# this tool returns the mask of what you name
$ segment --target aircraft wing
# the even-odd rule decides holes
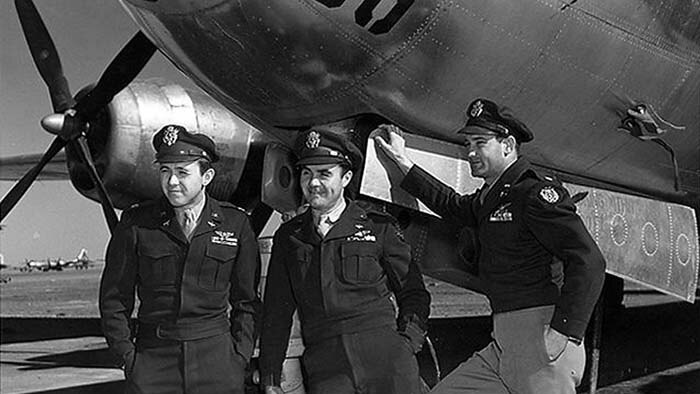
[[[21,155],[0,158],[0,180],[5,181],[17,181],[34,166],[38,163],[42,156],[42,153]],[[70,180],[67,165],[65,152],[61,151],[46,165],[39,175],[37,180]]]

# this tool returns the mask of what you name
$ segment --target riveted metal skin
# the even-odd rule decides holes
[[[511,0],[497,2],[432,0],[395,1],[289,0],[245,0],[173,1],[121,0],[137,24],[172,61],[210,95],[250,123],[284,141],[294,140],[293,128],[329,123],[364,113],[377,114],[411,132],[454,142],[457,130],[464,125],[466,107],[474,98],[483,97],[509,107],[534,132],[535,140],[523,147],[533,163],[662,199],[687,200],[686,193],[700,194],[700,161],[696,155],[700,144],[698,98],[700,87],[700,9],[699,3],[628,0],[616,2],[579,2],[563,7],[561,1],[547,0],[534,3]],[[680,190],[675,190],[673,169],[668,153],[656,144],[643,142],[618,129],[632,102],[651,103],[662,118],[687,129],[666,133],[663,138],[675,150],[679,168]]]

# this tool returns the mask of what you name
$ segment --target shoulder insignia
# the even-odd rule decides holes
[[[561,198],[558,192],[551,186],[545,186],[540,189],[539,194],[540,198],[546,202],[552,204],[557,203],[560,199]]]
[[[230,208],[235,209],[244,213],[247,215],[248,213],[246,210],[238,206],[228,202],[219,202],[219,205],[223,208]]]
[[[400,240],[405,242],[405,239],[403,231],[397,219],[391,214],[385,211],[383,206],[378,206],[367,201],[361,200],[363,201],[357,200],[356,204],[365,210],[368,219],[372,220],[375,223],[387,225],[392,229]]]
[[[389,231],[393,230],[396,235],[400,240],[405,242],[405,239],[403,231],[397,219],[392,215],[388,213],[384,212],[377,211],[373,211],[374,217],[372,218],[375,223],[379,223],[384,224],[389,226]]]

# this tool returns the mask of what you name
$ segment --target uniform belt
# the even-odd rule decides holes
[[[151,323],[143,323],[139,324],[136,338],[139,345],[147,347],[163,346],[176,344],[181,341],[187,341],[207,338],[229,332],[230,328],[229,320],[224,318],[215,320],[189,323],[161,323],[157,324]]]

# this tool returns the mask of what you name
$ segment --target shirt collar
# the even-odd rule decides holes
[[[319,216],[314,215],[317,223],[323,220],[329,220],[332,224],[338,221],[341,215],[346,208],[347,204],[344,198],[342,198],[339,204],[330,211],[326,213],[318,215]]]
[[[516,160],[514,160],[508,164],[506,166],[494,180],[489,184],[484,183],[484,187],[488,189],[489,188],[493,185],[495,185],[503,176],[510,167],[517,162],[517,158]]]
[[[185,213],[185,211],[189,210],[193,212],[197,221],[200,217],[206,202],[206,197],[207,199],[206,193],[203,193],[203,197],[198,203],[191,207],[185,208],[174,208],[174,210],[178,218],[178,219],[182,219]]]

